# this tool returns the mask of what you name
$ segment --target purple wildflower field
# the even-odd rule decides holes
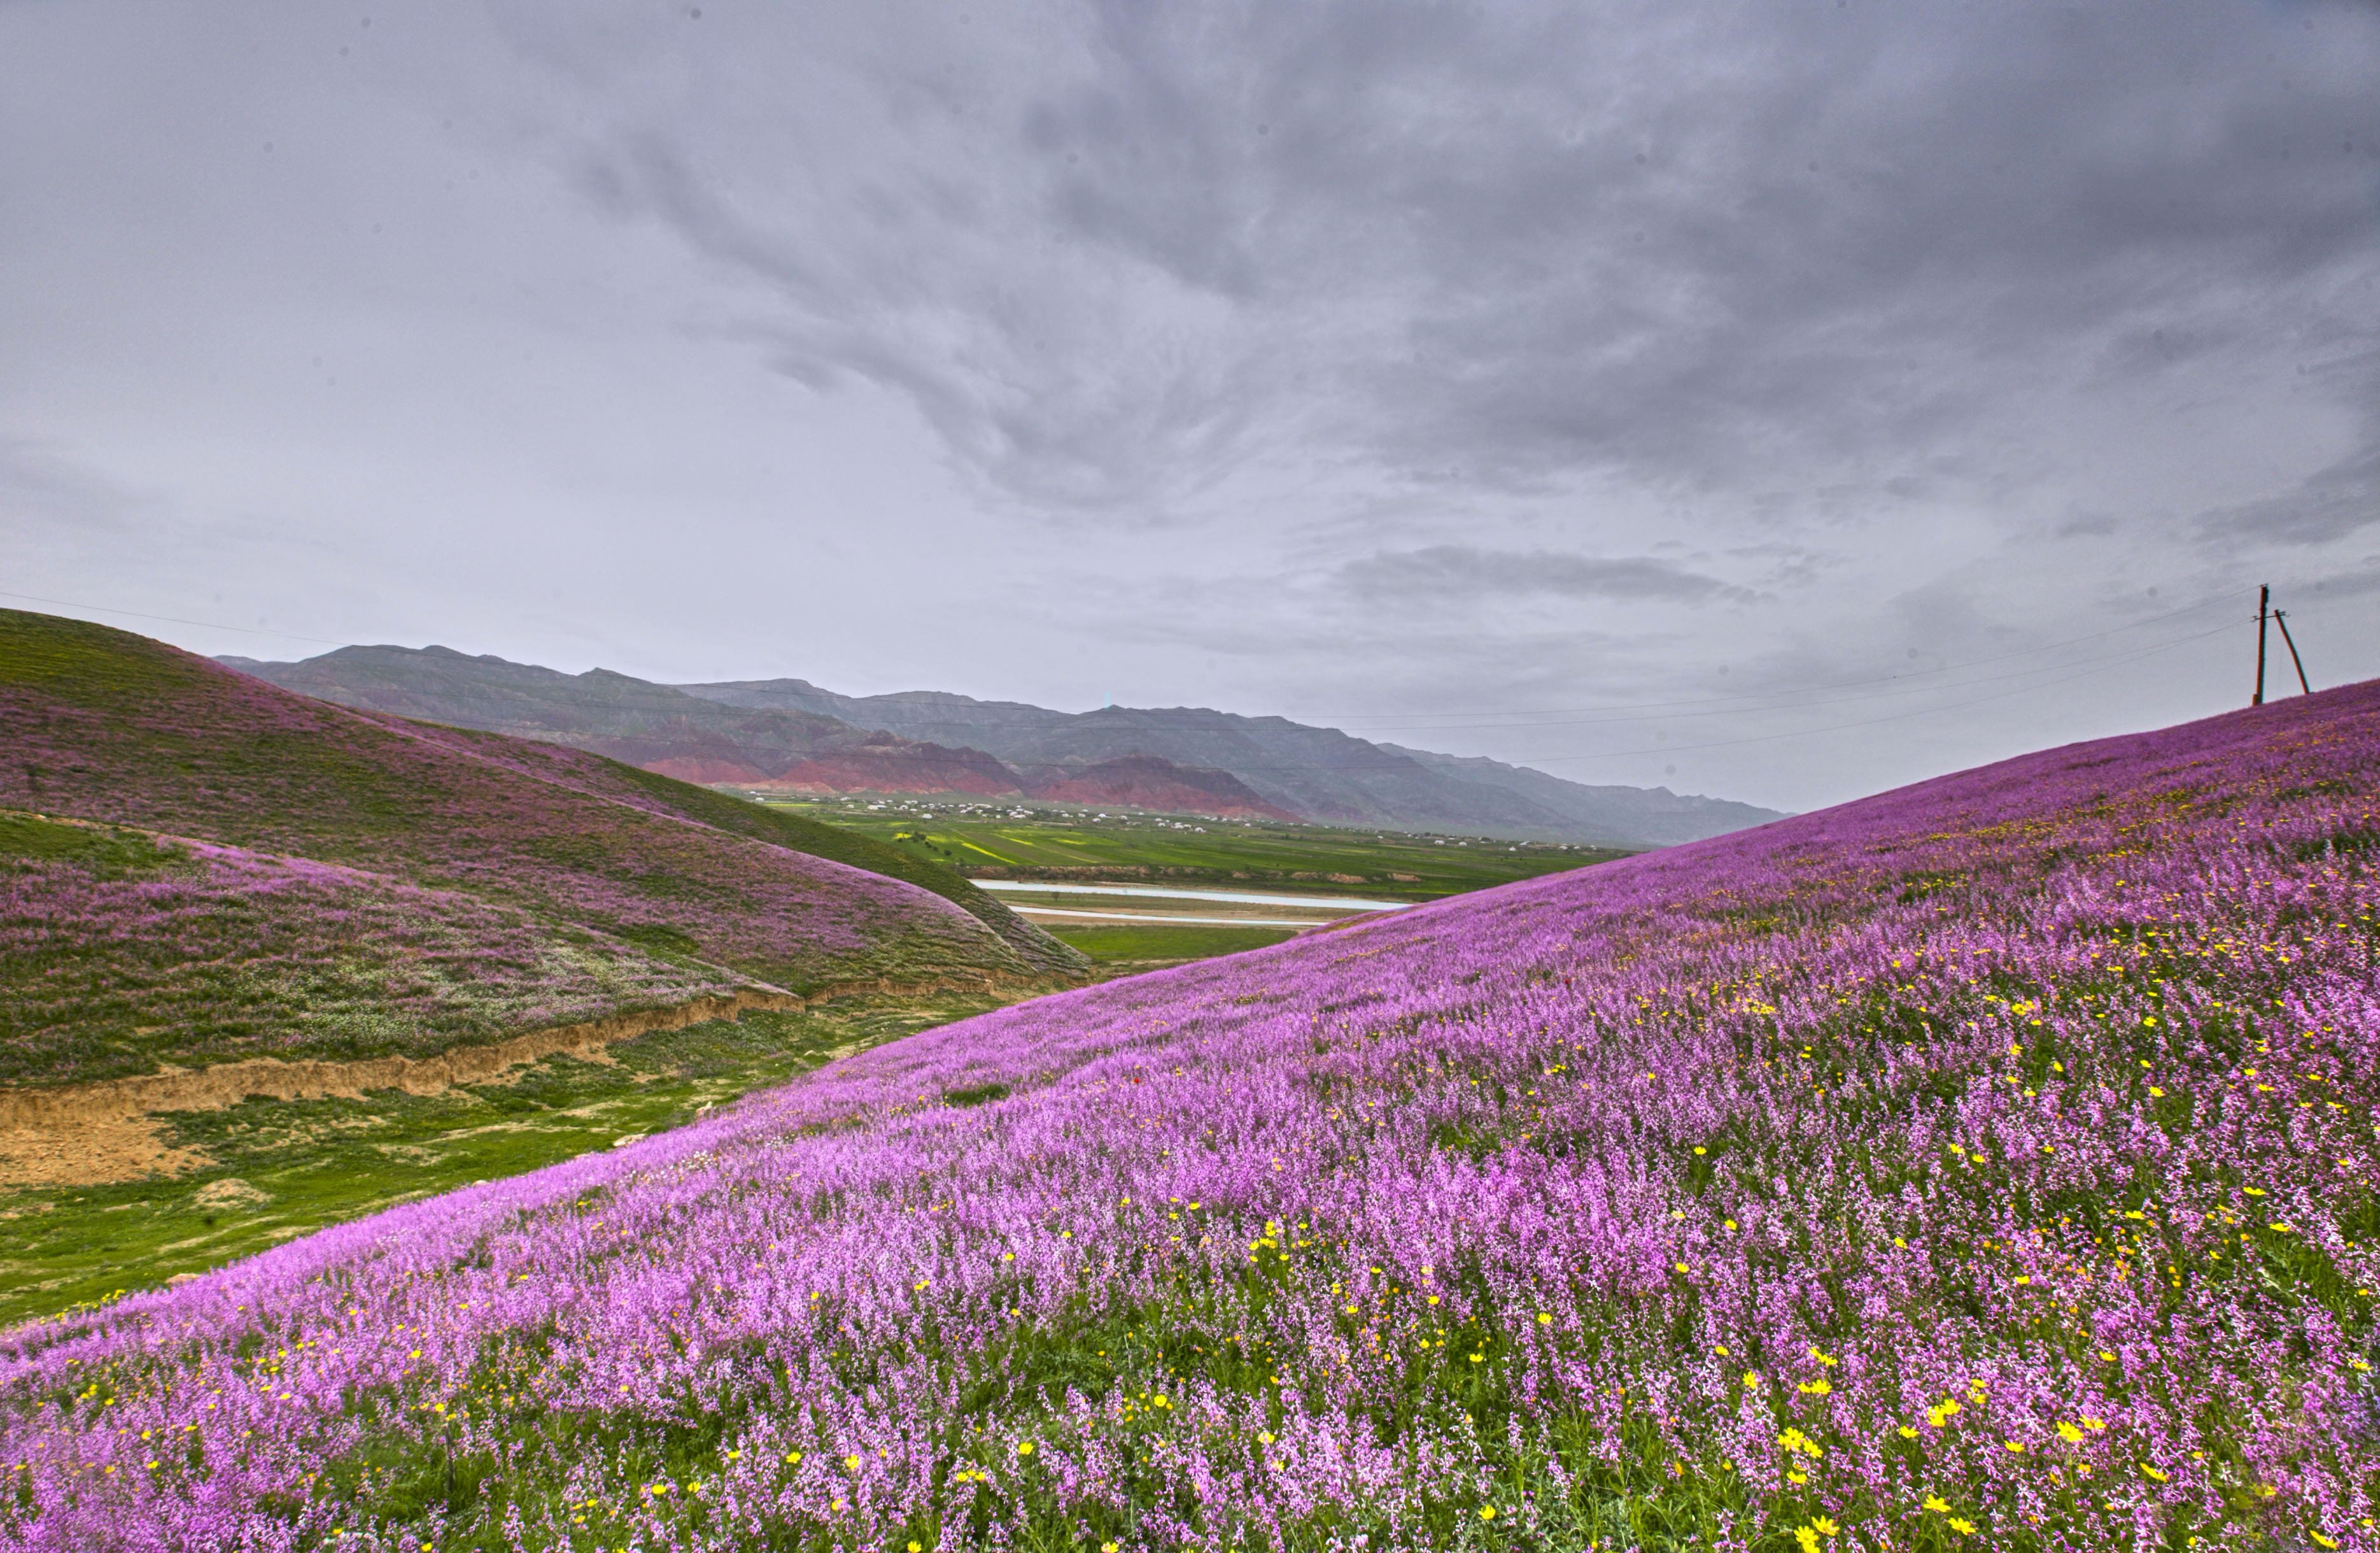
[[[186,1286],[0,1339],[0,1545],[26,1548],[2268,1548],[2380,1547],[2372,1308],[2380,1279],[2380,978],[2374,967],[2380,683],[2152,734],[2056,750],[1716,840],[1447,901],[1258,952],[1050,997],[875,1049],[683,1131],[325,1231]]]
[[[634,946],[454,892],[426,889],[360,870],[193,841],[0,815],[0,1084],[36,1087],[152,1071],[162,1056],[187,1066],[260,1057],[418,1057],[533,1028],[730,993],[740,980],[715,968],[649,955]],[[9,855],[8,842],[28,834],[91,839],[100,857]]]

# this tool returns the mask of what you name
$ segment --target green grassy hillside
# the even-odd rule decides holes
[[[842,984],[1027,984],[1079,975],[1087,962],[947,871],[889,847],[565,749],[405,722],[313,702],[138,636],[80,622],[0,610],[0,810],[13,811],[0,884],[0,988],[16,1021],[4,1033],[21,1049],[82,1050],[89,1060],[43,1069],[52,1082],[116,1070],[134,1050],[165,1058],[188,1036],[193,1057],[354,1044],[320,1018],[323,987],[360,1010],[367,986],[384,984],[381,1025],[400,1050],[443,1027],[476,1037],[584,1016],[594,1003],[631,1004],[746,977],[805,994]],[[47,996],[68,961],[109,984],[62,1003]],[[200,954],[191,947],[245,919],[255,928],[232,953]],[[237,1029],[200,1037],[195,1011],[220,1013]],[[118,828],[65,835],[40,815]],[[98,1038],[108,1019],[140,1039]]]
[[[420,735],[574,789],[684,817],[722,831],[900,880],[943,898],[984,923],[1029,960],[1047,958],[1049,943],[998,899],[974,887],[962,872],[856,828],[823,823],[777,805],[762,805],[582,751],[486,732],[438,725],[410,724]]]
[[[730,972],[456,891],[420,888],[380,874],[133,830],[0,811],[0,1088],[52,1085],[252,1058],[420,1058],[516,1031],[732,993],[741,979]]]

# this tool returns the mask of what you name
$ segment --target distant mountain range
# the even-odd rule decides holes
[[[1507,838],[1659,846],[1694,840],[1783,817],[1775,810],[1657,789],[1575,784],[1526,767],[1370,742],[1333,729],[1198,708],[1109,708],[1080,714],[929,691],[851,698],[795,679],[666,686],[600,669],[577,675],[436,647],[354,646],[291,664],[227,656],[217,661],[287,689],[356,707],[571,745],[687,781],[783,793],[946,793],[984,798],[1032,798],[1089,805],[1485,835]]]

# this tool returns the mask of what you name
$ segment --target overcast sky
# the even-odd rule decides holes
[[[299,658],[343,642],[434,642],[576,670],[597,665],[663,679],[799,676],[852,693],[930,687],[1062,706],[1208,704],[1618,781],[1806,808],[2046,743],[2179,720],[2246,701],[2256,582],[2274,584],[2319,685],[2380,675],[2380,5],[2203,0],[1606,0],[1589,5],[574,0],[569,6],[157,5],[0,0],[0,588],[205,651]]]

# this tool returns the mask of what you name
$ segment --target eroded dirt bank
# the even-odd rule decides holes
[[[905,996],[1007,985],[1011,979],[995,974],[961,981],[946,978],[917,984],[885,981],[835,985],[808,996],[753,986],[674,1006],[623,1012],[592,1021],[542,1028],[484,1045],[454,1047],[434,1057],[336,1060],[258,1058],[55,1088],[0,1090],[0,1183],[21,1188],[99,1184],[181,1172],[204,1161],[166,1144],[152,1117],[167,1112],[222,1109],[253,1097],[285,1101],[359,1097],[376,1090],[431,1095],[456,1085],[486,1083],[559,1054],[602,1063],[612,1044],[712,1021],[736,1019],[747,1010],[799,1011],[836,998],[863,994]]]
[[[50,1089],[0,1090],[0,1132],[67,1126],[163,1112],[220,1108],[250,1097],[289,1100],[358,1096],[373,1090],[395,1089],[417,1094],[437,1094],[454,1084],[488,1082],[511,1069],[561,1054],[601,1059],[601,1049],[614,1042],[717,1019],[736,1019],[747,1009],[801,1009],[808,1000],[790,994],[741,988],[733,995],[700,998],[678,1006],[625,1012],[579,1023],[547,1027],[486,1045],[457,1047],[427,1058],[395,1057],[347,1061],[259,1058]]]

